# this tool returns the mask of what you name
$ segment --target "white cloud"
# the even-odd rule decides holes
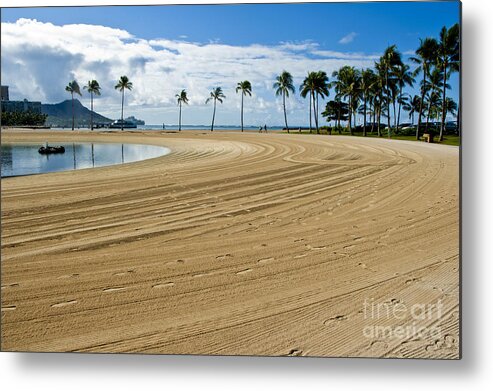
[[[356,32],[352,32],[348,34],[340,39],[339,42],[341,44],[346,44],[351,43],[358,34]]]
[[[218,109],[218,124],[239,124],[238,107],[241,95],[234,93],[238,81],[247,79],[252,83],[253,96],[245,99],[245,123],[255,125],[268,120],[278,125],[284,122],[279,100],[271,89],[275,78],[284,69],[292,73],[297,88],[309,71],[322,69],[329,74],[343,65],[352,65],[360,68],[373,65],[374,56],[361,53],[346,53],[321,49],[315,41],[283,42],[273,46],[254,44],[243,46],[226,45],[218,41],[203,43],[186,41],[183,36],[178,40],[163,39],[143,40],[123,30],[94,25],[57,25],[20,18],[16,23],[1,23],[2,57],[2,83],[10,85],[12,98],[38,100],[48,103],[58,102],[70,97],[64,90],[66,84],[74,78],[82,85],[92,78],[97,79],[102,87],[102,95],[95,100],[95,110],[111,118],[119,117],[120,94],[113,88],[120,75],[127,75],[133,83],[134,89],[126,95],[127,114],[143,118],[149,123],[177,123],[175,94],[186,88],[191,104],[184,109],[184,122],[190,124],[209,123],[211,106],[206,106],[205,101],[213,87],[221,86],[227,98]],[[291,124],[306,123],[306,102],[296,94],[288,99],[287,106]],[[86,94],[81,101],[88,106],[89,99]]]

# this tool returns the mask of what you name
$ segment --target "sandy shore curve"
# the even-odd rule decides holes
[[[459,148],[450,146],[360,137],[214,132],[39,132],[2,130],[2,142],[87,141],[164,145],[172,150],[168,155],[129,164],[14,178],[2,179],[2,350],[128,352],[183,354],[218,354],[457,358],[459,354]],[[368,313],[373,303],[385,303],[387,309],[440,303],[440,317],[418,318],[407,312],[402,320]],[[387,338],[370,334],[370,328],[411,326],[440,329],[439,336]]]

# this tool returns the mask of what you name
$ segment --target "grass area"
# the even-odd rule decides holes
[[[460,136],[452,135],[445,135],[443,140],[440,144],[456,146],[460,146]],[[417,141],[414,135],[409,136],[403,135],[393,135],[390,139],[398,140]],[[317,134],[314,129],[311,133],[307,130],[302,130],[301,133],[296,130],[291,130],[290,134]],[[373,134],[368,132],[366,137],[374,138],[378,138],[378,134],[374,133]],[[363,132],[353,132],[353,137],[363,137]],[[320,130],[320,134],[324,135],[328,135],[327,130]],[[349,132],[345,131],[340,134],[346,136],[350,136]],[[337,132],[332,132],[332,136],[337,136],[341,135]],[[387,138],[387,134],[383,134],[380,138]],[[439,143],[437,142],[438,136],[435,136],[435,143]],[[287,134],[284,130],[282,133]],[[425,141],[419,140],[420,143]]]

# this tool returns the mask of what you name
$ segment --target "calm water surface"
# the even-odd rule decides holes
[[[171,151],[167,148],[159,146],[130,144],[98,143],[54,143],[49,145],[64,145],[65,153],[61,154],[43,155],[39,154],[38,149],[45,144],[6,143],[1,145],[1,177],[5,177],[53,172],[89,168],[128,163],[166,155]]]

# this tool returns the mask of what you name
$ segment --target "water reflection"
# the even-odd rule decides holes
[[[102,143],[55,143],[65,147],[65,153],[61,154],[44,155],[38,154],[38,149],[43,144],[9,144],[1,145],[1,176],[4,177],[52,172],[105,166],[132,162],[161,156],[169,153],[169,148],[149,145]]]

